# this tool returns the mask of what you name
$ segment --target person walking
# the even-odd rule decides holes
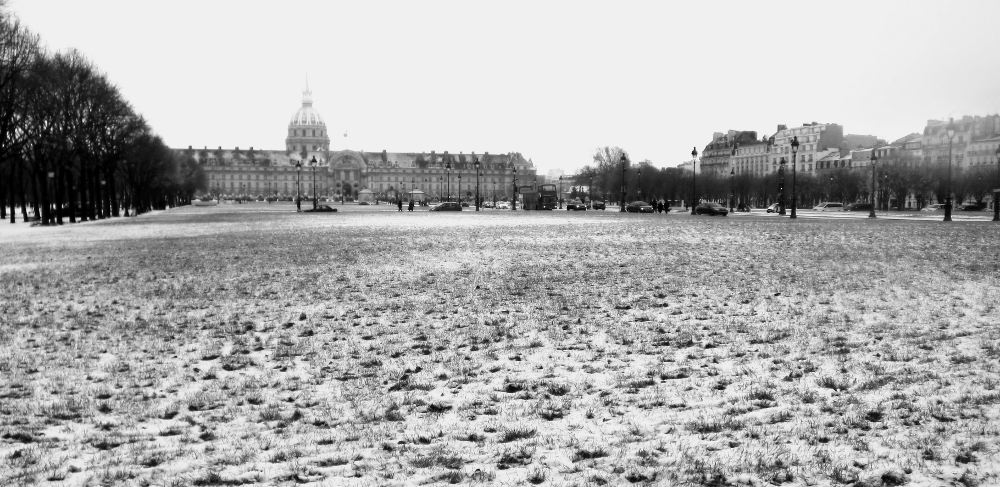
[[[402,210],[402,205],[403,207],[402,200],[400,199],[397,200],[398,211],[401,212]]]
[[[414,201],[411,199],[409,202],[408,207],[408,211],[412,212],[414,209]]]
[[[664,208],[664,204],[662,201],[662,200],[657,202],[657,209],[658,213],[662,213]]]

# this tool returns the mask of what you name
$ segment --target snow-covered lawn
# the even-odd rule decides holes
[[[590,485],[763,485],[996,485],[1000,432],[1000,341],[998,225],[963,223],[627,215],[610,212],[393,212],[355,207],[335,214],[295,214],[286,206],[222,205],[209,208],[182,208],[141,217],[0,234],[0,484],[228,485],[289,483],[351,485],[448,483]]]

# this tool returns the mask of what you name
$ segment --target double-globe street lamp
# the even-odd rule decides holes
[[[450,161],[446,163],[447,189],[447,201],[450,202],[450,178],[451,168]]]
[[[946,193],[945,212],[944,221],[952,221],[951,215],[952,211],[951,182],[952,144],[956,128],[952,117],[946,127],[949,143],[948,174],[948,180]]]
[[[558,197],[559,203],[559,210],[563,209],[562,202],[562,183],[564,178],[561,174],[558,179],[559,179],[559,193]]]
[[[876,172],[876,168],[878,157],[876,153],[876,149],[873,148],[871,156],[872,177],[871,188],[871,206],[870,213],[868,218],[876,218],[875,207],[876,201],[875,188]]]

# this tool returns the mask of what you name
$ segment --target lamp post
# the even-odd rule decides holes
[[[733,148],[731,154],[731,174],[730,172],[731,180],[731,186],[729,210],[731,214],[734,209],[734,180],[735,158],[737,154],[738,146],[738,142],[734,142]]]
[[[413,204],[413,192],[415,185],[415,177],[411,177],[411,187],[409,197],[410,195],[409,202]]]
[[[786,215],[784,193],[784,176],[786,161],[784,157],[780,158],[779,173],[779,215]]]
[[[993,195],[993,202],[994,216],[992,221],[1000,221],[1000,207],[997,200],[1000,195],[1000,144],[998,144],[995,154],[997,159],[997,186],[994,190]]]
[[[797,218],[796,211],[797,206],[796,185],[796,180],[797,150],[799,146],[799,143],[796,135],[791,142],[792,152],[792,192],[791,213],[790,218],[794,219]]]
[[[625,167],[627,160],[625,154],[622,154],[620,159],[622,171],[622,184],[621,189],[622,191],[620,207],[620,212],[624,212],[625,210],[626,189],[625,182]]]
[[[697,206],[696,185],[696,174],[697,152],[696,147],[691,151],[692,161],[692,196],[691,215],[696,215],[695,208]]]
[[[637,168],[637,198],[638,200],[642,200],[641,193],[641,166]]]
[[[316,181],[315,176],[316,178],[316,171],[317,161],[314,155],[309,162],[312,168],[313,176],[313,184],[312,188],[313,194],[313,209],[317,209],[317,200]]]
[[[588,197],[590,201],[590,207],[592,210],[593,206],[593,199],[592,184],[593,178],[592,175],[589,179],[588,192]]]
[[[450,201],[450,176],[451,170],[450,161],[446,163],[447,186],[447,201],[451,202]]]
[[[100,187],[102,198],[107,197],[106,188],[106,180],[102,178],[100,182]],[[104,208],[103,203],[103,199],[99,199],[102,203],[101,206],[100,219],[104,219],[111,216],[110,215],[106,215],[102,208]]]
[[[952,221],[951,215],[952,211],[951,182],[952,143],[956,129],[952,117],[947,125],[946,130],[948,136],[949,142],[948,179],[947,187],[946,191],[945,216],[943,221]]]
[[[476,171],[476,212],[480,211],[480,167],[480,162],[477,156],[474,160],[474,164]]]
[[[562,174],[559,177],[559,193],[558,197],[559,203],[559,208],[557,209],[563,209],[562,204],[562,182],[564,178]]]
[[[492,208],[496,210],[496,178],[493,178],[492,181],[493,186],[492,199],[493,204]]]
[[[872,173],[871,194],[871,200],[872,204],[870,212],[868,218],[876,218],[875,207],[876,202],[875,193],[875,180],[876,168],[878,157],[874,148],[873,147],[871,158]]]
[[[456,201],[461,202],[463,199],[461,183],[462,177],[461,173],[456,169],[458,182],[457,189],[457,196]]]
[[[540,195],[538,190],[537,181],[537,172],[534,177],[533,182],[532,189],[535,194],[535,209],[536,211],[540,209]]]
[[[512,171],[513,176],[512,181],[513,186],[512,191],[512,211],[516,211],[517,201],[517,176],[516,165]]]
[[[48,177],[47,182],[48,201],[46,206],[47,212],[45,224],[54,224],[55,220],[53,214],[54,202],[53,204],[54,197],[52,189],[52,183],[55,175],[54,171],[48,171],[47,176]]]
[[[300,179],[302,164],[301,166],[301,161],[297,161],[295,165],[297,173],[297,178],[296,185],[297,191],[296,202],[297,212],[301,212],[301,196]]]

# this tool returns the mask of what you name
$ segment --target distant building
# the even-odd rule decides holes
[[[769,162],[769,152],[770,148],[769,141],[765,138],[758,140],[753,140],[741,143],[737,146],[736,153],[732,158],[731,163],[732,169],[735,174],[742,174],[763,175],[776,170]]]
[[[770,155],[773,170],[777,170],[783,158],[788,164],[797,163],[796,171],[803,173],[812,173],[818,160],[822,160],[834,153],[840,154],[844,143],[843,126],[832,123],[824,124],[813,122],[789,129],[779,124],[777,132],[774,136],[774,142]],[[792,150],[791,143],[796,137],[799,144],[796,161],[792,161]],[[791,170],[790,166],[785,170]]]
[[[844,142],[841,147],[847,150],[866,149],[878,146],[887,145],[886,141],[873,135],[866,135],[848,134],[844,136]]]
[[[970,167],[996,164],[996,157],[995,153],[997,146],[1000,142],[1000,115],[995,114],[987,116],[965,116],[955,121],[956,132],[952,144],[953,163],[958,167]],[[921,146],[924,163],[947,163],[949,147],[947,133],[948,121],[940,120],[928,120],[924,130]]]
[[[726,133],[714,132],[712,141],[703,148],[699,164],[701,172],[708,174],[729,174],[731,167],[732,150],[735,144],[749,144],[755,141],[757,135],[755,131],[742,131],[730,130]]]
[[[531,161],[514,152],[501,155],[481,154],[409,152],[400,153],[355,151],[350,150],[330,151],[330,137],[323,118],[312,105],[311,93],[307,88],[303,93],[302,105],[289,122],[283,150],[207,149],[173,149],[191,157],[204,167],[211,191],[216,194],[230,195],[239,194],[255,196],[274,195],[292,196],[298,194],[353,198],[366,188],[377,196],[389,198],[399,195],[406,199],[408,192],[419,190],[432,199],[448,196],[465,199],[475,194],[476,177],[475,160],[480,160],[480,194],[488,186],[503,191],[503,197],[510,197],[515,170],[518,185],[532,184],[537,170]],[[302,164],[301,174],[296,171],[296,163]]]

